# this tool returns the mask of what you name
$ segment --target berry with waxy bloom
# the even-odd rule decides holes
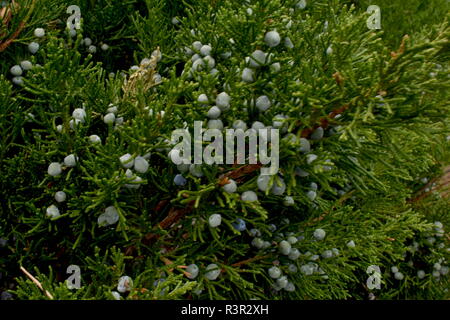
[[[210,227],[214,228],[218,227],[221,223],[222,222],[222,218],[220,214],[213,214],[209,217],[208,222],[210,226]]]
[[[275,47],[279,45],[281,41],[281,38],[278,32],[276,31],[270,31],[265,34],[264,40],[267,46],[268,45],[270,47]]]
[[[206,278],[209,280],[216,280],[219,276],[221,272],[220,268],[216,265],[218,264],[209,264],[206,268],[205,278]]]

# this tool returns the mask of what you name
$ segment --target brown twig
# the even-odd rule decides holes
[[[163,257],[161,257],[161,259],[165,264],[167,266],[174,264],[170,259]],[[180,270],[185,276],[189,278],[191,275],[190,273],[184,270]],[[186,269],[187,267],[188,266],[180,265],[175,268],[180,269]],[[174,268],[172,268],[167,271],[172,272],[173,272]]]
[[[157,240],[160,236],[155,232],[159,229],[167,229],[176,223],[184,217],[188,213],[193,210],[194,205],[196,201],[192,201],[184,208],[178,208],[172,207],[167,215],[157,226],[153,228],[155,231],[146,234],[141,241],[144,245],[148,245]],[[126,255],[135,255],[136,249],[135,245],[127,247],[125,251]],[[167,203],[166,200],[161,200],[157,205],[158,211],[162,209]]]
[[[25,26],[25,22],[21,21],[23,22],[20,22],[18,29],[13,33],[11,37],[4,42],[0,42],[0,52],[4,51],[18,36],[21,32]]]
[[[21,266],[20,268],[23,273],[37,286],[40,290],[44,292],[49,299],[53,300],[54,298],[51,294],[51,293],[44,289],[41,283],[33,276],[23,267]]]
[[[235,267],[239,267],[243,265],[248,264],[252,262],[264,259],[270,257],[270,255],[265,255],[263,256],[257,256],[238,262],[231,265],[231,266]]]
[[[14,2],[16,1],[12,0],[10,5],[7,6],[0,9],[0,18],[5,26],[8,24],[11,19],[12,15],[11,6],[14,10],[17,4],[17,6],[19,5]],[[1,34],[0,34],[1,37],[3,35]]]
[[[229,179],[237,180],[247,175],[248,174],[253,172],[261,168],[263,166],[260,164],[250,164],[238,168],[225,174],[220,177],[218,182],[219,186],[223,186],[223,185],[227,184]]]
[[[178,208],[172,207],[167,215],[154,229],[158,229],[160,228],[165,230],[180,221],[183,217],[194,209],[195,201],[191,201],[185,208]],[[237,169],[229,172],[221,176],[218,180],[218,185],[224,185],[228,183],[228,178],[237,179],[250,173],[255,171],[261,167],[261,164],[253,164],[244,166]],[[142,240],[143,244],[147,245],[153,242],[159,238],[159,235],[154,232],[151,232],[146,234]],[[160,211],[170,202],[167,200],[162,200],[156,205],[155,211]],[[135,252],[136,246],[131,246],[126,249],[126,255],[133,255]]]
[[[324,129],[328,128],[330,124],[329,122],[330,120],[335,118],[339,115],[345,112],[350,106],[349,104],[345,104],[329,113],[330,114],[326,117],[320,118],[318,122],[320,124],[318,124],[311,128],[307,128],[303,129],[301,133],[301,137],[305,138],[310,136],[314,131],[316,128],[321,127]]]
[[[17,29],[12,35],[11,37],[4,42],[0,42],[0,52],[4,51],[19,35],[25,26],[27,21],[29,18],[34,9],[36,0],[33,0],[31,4],[28,9],[28,13],[26,17],[21,21]],[[5,26],[8,24],[12,17],[12,12],[11,8],[16,9],[20,8],[20,5],[18,4],[13,0],[10,5],[0,10],[0,18],[2,18]],[[1,37],[5,34],[0,34]]]
[[[420,201],[429,196],[432,192],[436,191],[440,192],[441,196],[444,198],[450,197],[450,166],[448,166],[443,169],[443,174],[440,176],[433,179],[422,188],[414,198],[407,201],[410,203],[415,203]],[[424,191],[428,189],[430,191]]]
[[[406,41],[409,39],[409,35],[404,35],[401,42],[399,49],[395,52],[391,52],[391,56],[394,61],[396,59],[405,52],[406,45]]]

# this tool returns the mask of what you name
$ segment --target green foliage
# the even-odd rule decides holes
[[[411,2],[414,20],[394,29],[392,22],[401,14],[392,2],[379,4],[386,16],[382,31],[367,30],[365,1],[354,8],[332,0],[309,1],[305,9],[295,6],[298,1],[170,1],[74,1],[82,10],[82,28],[73,39],[65,29],[67,1],[46,0],[51,9],[26,4],[14,15],[1,41],[8,38],[23,19],[28,21],[17,40],[0,53],[0,238],[9,240],[0,250],[0,290],[11,289],[17,299],[49,299],[47,295],[20,272],[21,265],[33,274],[54,299],[113,299],[120,278],[126,275],[134,279],[130,291],[121,295],[123,299],[367,299],[372,292],[378,299],[448,299],[448,273],[433,274],[435,264],[448,265],[449,200],[436,192],[418,201],[426,179],[435,177],[449,160],[449,116],[448,13],[439,13],[425,32],[411,27],[424,26],[423,15],[441,7],[441,1],[432,1],[424,12],[416,0]],[[257,189],[258,172],[227,165],[202,165],[203,178],[183,172],[188,184],[177,187],[172,180],[179,171],[168,156],[172,131],[205,120],[208,108],[196,99],[204,92],[212,101],[223,90],[231,96],[231,106],[220,118],[227,128],[238,118],[250,126],[255,120],[272,127],[275,115],[286,116],[280,147],[280,173],[269,184],[286,183],[286,190],[281,196]],[[163,56],[156,68],[163,81],[147,90],[142,82],[135,93],[125,92],[124,81],[136,76],[129,68],[150,55],[159,46]],[[279,73],[268,65],[255,69],[254,82],[243,82],[241,76],[248,58],[257,48],[271,55],[271,64],[280,63]],[[193,43],[211,44],[215,65],[196,71],[192,69]],[[118,158],[128,153],[134,157],[148,155],[149,169],[143,174],[127,172]],[[315,160],[309,162],[306,154],[299,151],[301,137],[310,138],[312,131],[322,125],[325,130],[324,139],[310,140]],[[23,76],[23,86],[12,84],[9,69],[26,58],[35,66]],[[70,291],[65,284],[67,266],[77,265],[81,267],[82,289]],[[296,290],[279,290],[266,270],[277,264]],[[79,157],[75,167],[63,166],[62,174],[53,178],[47,171],[50,162],[62,162],[69,153]],[[368,266],[379,265],[382,272],[381,290],[367,288]],[[279,253],[278,244],[291,236],[296,238],[291,245],[302,253],[296,260]],[[118,223],[100,227],[99,219],[109,206],[117,208]],[[282,37],[281,45],[271,48],[264,43],[265,32],[276,29]],[[224,174],[236,179],[239,192],[230,194],[221,189]],[[263,94],[274,102],[267,112],[259,112],[252,102]],[[112,104],[118,108],[115,118],[123,118],[123,123],[107,124],[103,120]],[[209,280],[206,267],[214,262],[222,270],[217,280]],[[196,263],[201,271],[194,281],[187,278],[184,267]],[[244,202],[239,195],[248,190],[258,191],[258,202]],[[222,224],[217,228],[209,227],[208,220],[212,213],[222,214]],[[268,247],[255,247],[251,228],[257,229]],[[72,114],[77,107],[86,111],[84,122],[75,123]],[[33,56],[25,48],[30,41],[40,41],[40,50]],[[53,219],[46,215],[47,208],[54,203],[61,214]],[[246,222],[248,230],[238,231],[232,226],[238,217]],[[89,54],[83,40],[89,36],[98,50]],[[45,27],[46,36],[38,40],[32,35],[35,27]],[[53,197],[57,191],[65,191],[68,200],[58,204]],[[324,241],[315,240],[314,231],[320,228],[327,232]],[[390,266],[398,267],[405,279],[395,279]],[[307,197],[313,183],[318,184],[317,198]],[[88,137],[98,135],[102,142],[94,145]],[[285,205],[286,195],[293,197],[294,206]],[[326,250],[334,250],[333,258],[324,258]],[[427,273],[421,280],[417,275],[418,269]],[[100,50],[101,43],[109,44],[109,50]],[[284,45],[288,36],[294,47]],[[398,41],[406,31],[410,37]],[[445,233],[435,223],[442,222]],[[316,271],[307,276],[308,267]]]

